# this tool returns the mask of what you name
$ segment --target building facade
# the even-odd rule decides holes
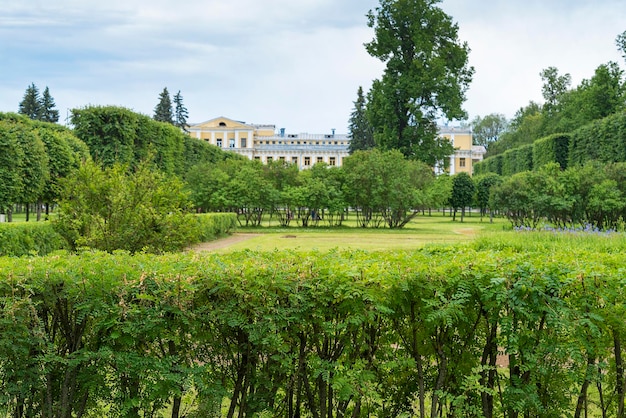
[[[226,150],[238,153],[247,157],[252,160],[259,160],[265,164],[271,161],[283,160],[297,165],[299,169],[306,169],[316,163],[324,162],[332,166],[341,166],[344,158],[349,155],[348,151],[350,138],[344,134],[337,134],[333,132],[326,134],[314,134],[302,133],[296,134],[286,133],[283,128],[276,132],[275,125],[266,125],[248,124],[223,117],[219,117],[199,124],[190,125],[188,129],[191,136]]]
[[[287,133],[281,128],[277,133],[275,125],[267,125],[249,124],[224,117],[220,117],[188,126],[189,135],[228,151],[236,152],[252,160],[258,160],[265,164],[271,161],[286,161],[297,165],[299,169],[306,169],[317,163],[325,163],[331,166],[341,166],[344,160],[349,154],[350,136],[343,134],[335,134],[334,130],[328,134]],[[465,172],[472,174],[473,164],[477,161],[481,161],[485,152],[484,147],[472,146],[472,135],[470,130],[455,128],[441,127],[440,135],[450,140],[455,149],[454,155],[450,156],[450,174]]]
[[[473,139],[471,130],[467,128],[439,127],[439,135],[444,138],[447,138],[452,144],[455,150],[454,154],[450,156],[448,174],[453,175],[462,172],[472,175],[473,171],[473,167],[475,163],[482,160],[486,151],[485,147],[473,145]]]

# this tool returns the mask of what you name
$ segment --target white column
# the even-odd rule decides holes
[[[211,137],[210,142],[212,145],[216,145],[215,131],[211,131]]]
[[[239,130],[235,130],[235,148],[240,148],[239,137]]]

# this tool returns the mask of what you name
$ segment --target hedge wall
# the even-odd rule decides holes
[[[410,416],[418,413],[428,416],[613,416],[623,407],[624,399],[617,396],[597,397],[597,388],[608,394],[623,391],[623,358],[626,345],[624,255],[570,247],[524,251],[514,248],[435,247],[413,252],[367,253],[361,251],[320,253],[252,252],[201,255],[190,253],[160,256],[90,253],[75,256],[0,260],[0,411],[11,416],[50,417],[48,411],[65,411],[65,416],[155,416],[167,409],[176,418],[184,405],[187,417],[228,416]]]
[[[626,161],[626,112],[621,112],[593,122],[578,129],[572,133],[570,142],[569,153],[569,165],[582,165],[586,162],[592,160],[596,160],[607,163],[612,162],[621,162]]]
[[[533,167],[539,168],[549,163],[557,162],[563,170],[568,167],[568,159],[570,135],[568,134],[555,134],[537,140],[532,144],[532,148]]]

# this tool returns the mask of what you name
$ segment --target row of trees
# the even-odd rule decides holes
[[[68,258],[0,259],[0,412],[9,417],[56,418],[99,416],[135,418],[165,414],[177,417],[340,417],[540,417],[581,416],[625,417],[624,314],[623,244],[610,254],[580,247],[572,239],[557,249],[550,245],[522,253],[499,242],[500,250],[445,247],[394,253],[336,252],[321,254],[251,252],[202,256],[183,254],[163,256],[87,253]]]
[[[493,173],[485,178],[499,179],[491,191],[489,207],[502,213],[510,220],[513,226],[530,228],[534,229],[547,222],[553,227],[560,228],[591,227],[598,230],[623,230],[626,224],[626,163],[617,163],[605,165],[592,162],[582,167],[578,166],[563,170],[555,163],[547,165],[538,170],[519,173],[509,177],[501,178]]]
[[[185,180],[194,204],[204,211],[229,211],[238,213],[241,225],[260,225],[264,215],[275,216],[284,227],[296,222],[305,227],[321,224],[331,226],[341,225],[349,209],[356,214],[357,226],[400,228],[426,209],[450,207],[464,215],[465,208],[475,203],[476,190],[483,187],[482,183],[475,183],[465,172],[452,177],[446,175],[435,177],[432,170],[424,163],[406,159],[399,151],[384,151],[376,150],[358,151],[345,159],[342,167],[331,167],[321,163],[315,164],[310,170],[298,171],[295,165],[279,161],[264,165],[256,161],[242,160],[227,160],[221,163],[199,165],[191,169]],[[486,200],[481,207],[487,208]]]
[[[55,123],[59,121],[59,111],[55,109],[56,105],[47,85],[46,87],[41,96],[40,96],[38,87],[33,82],[31,85],[27,87],[23,99],[19,104],[19,108],[18,113],[22,114],[33,120]]]
[[[0,113],[0,213],[8,214],[10,219],[12,209],[15,204],[24,204],[27,209],[27,220],[29,216],[29,204],[37,203],[37,219],[41,214],[42,205],[44,205],[47,213],[50,205],[58,200],[60,189],[60,180],[66,177],[79,167],[81,163],[90,159],[89,150],[85,144],[74,136],[70,130],[55,124],[35,121],[21,115]]]

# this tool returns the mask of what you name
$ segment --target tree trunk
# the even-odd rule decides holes
[[[616,367],[616,391],[618,396],[617,403],[618,409],[617,418],[624,418],[624,400],[625,396],[624,383],[624,369],[623,360],[621,354],[621,340],[619,332],[620,331],[614,330],[613,331],[614,352]]]

